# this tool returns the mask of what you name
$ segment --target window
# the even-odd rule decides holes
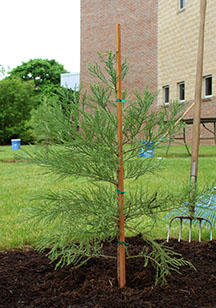
[[[208,97],[212,96],[212,75],[207,75],[209,76],[205,76],[204,79],[204,97]]]
[[[169,102],[169,86],[164,86],[163,89],[163,100],[164,104],[168,104]]]
[[[181,10],[185,8],[185,4],[186,0],[179,0],[179,10]]]
[[[182,102],[185,100],[185,82],[180,82],[178,85],[178,99],[181,103]]]

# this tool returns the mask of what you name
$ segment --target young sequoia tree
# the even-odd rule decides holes
[[[167,132],[172,133],[177,129],[175,122],[180,117],[179,110],[179,104],[171,104],[169,110],[169,117],[167,117],[167,109],[163,108],[156,112],[151,108],[156,96],[146,88],[142,94],[135,90],[133,100],[126,100],[126,91],[123,92],[123,101],[125,100],[123,111],[123,128],[122,132],[125,191],[118,192],[118,179],[119,157],[117,137],[117,118],[116,109],[117,77],[115,68],[116,60],[116,55],[111,52],[99,56],[102,65],[96,64],[89,65],[89,72],[99,79],[99,83],[89,85],[90,91],[79,96],[75,91],[72,104],[63,91],[61,102],[57,105],[47,102],[43,112],[47,114],[46,121],[40,123],[44,134],[48,139],[53,141],[49,148],[48,154],[44,151],[37,152],[32,159],[50,171],[62,177],[71,177],[71,189],[66,191],[48,192],[36,199],[31,207],[31,216],[39,223],[44,223],[47,227],[47,233],[38,240],[38,248],[43,251],[47,247],[51,248],[48,256],[53,260],[59,259],[58,265],[70,264],[76,267],[83,264],[93,257],[110,257],[104,254],[103,242],[116,240],[116,244],[125,246],[127,260],[129,249],[126,242],[121,242],[118,237],[120,213],[118,202],[119,193],[126,193],[124,205],[125,229],[136,234],[145,232],[144,223],[146,218],[153,218],[160,211],[173,206],[173,197],[168,193],[161,196],[154,191],[149,192],[146,188],[138,185],[130,189],[131,180],[136,180],[158,170],[159,160],[155,158],[140,158],[140,148],[153,145],[156,147]],[[150,260],[156,268],[156,282],[165,282],[165,276],[172,270],[178,270],[179,266],[188,263],[181,258],[172,259],[173,252],[166,247],[161,246],[149,238],[153,248],[150,252],[144,246],[138,256],[143,258],[146,266]],[[128,70],[128,66],[125,61],[121,67],[123,80]],[[175,206],[181,205],[182,199],[175,199]],[[74,189],[73,185],[78,178],[82,179]],[[142,220],[142,228],[139,226]]]

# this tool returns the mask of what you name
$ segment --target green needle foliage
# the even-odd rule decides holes
[[[78,94],[74,91],[70,100],[67,92],[63,91],[60,100],[57,104],[47,100],[41,105],[40,114],[42,120],[37,123],[45,140],[49,140],[49,148],[48,152],[44,150],[29,154],[33,160],[51,172],[63,177],[71,176],[71,191],[48,192],[34,200],[30,210],[30,216],[39,224],[44,223],[47,227],[47,234],[38,241],[38,247],[42,251],[46,248],[50,248],[49,257],[53,260],[59,259],[58,265],[71,264],[77,267],[94,257],[114,257],[104,255],[103,248],[104,241],[117,240],[118,231],[119,211],[117,199],[117,176],[118,166],[116,96],[116,87],[117,79],[115,67],[116,56],[111,52],[99,56],[104,69],[98,64],[89,64],[89,72],[99,79],[99,83],[89,85],[90,93]],[[142,94],[135,90],[133,98],[125,103],[123,121],[124,167],[124,174],[127,192],[125,196],[125,225],[126,231],[145,234],[145,228],[143,231],[143,222],[146,218],[154,223],[157,218],[157,213],[181,204],[184,199],[183,194],[175,195],[170,192],[165,195],[157,192],[150,192],[144,187],[129,188],[132,182],[149,173],[156,173],[159,169],[159,160],[155,158],[140,158],[140,149],[154,142],[154,147],[158,146],[166,133],[173,134],[180,128],[174,125],[181,115],[180,104],[171,104],[169,109],[163,108],[156,112],[152,107],[156,94],[150,93],[146,87]],[[165,277],[172,270],[178,270],[180,265],[189,264],[181,258],[178,258],[167,249],[148,238],[154,247],[150,252],[144,248],[138,256],[144,258],[144,265],[151,261],[157,269],[156,282],[165,282]],[[83,179],[83,190],[72,188],[77,178]],[[122,66],[122,80],[126,76],[128,66],[125,61]],[[123,96],[126,100],[126,90]],[[127,254],[128,258],[134,257]]]

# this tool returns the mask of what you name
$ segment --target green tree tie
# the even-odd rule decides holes
[[[120,242],[122,241],[118,240],[118,244],[128,246],[130,244],[126,242]]]
[[[117,193],[120,194],[125,194],[126,192],[127,191],[122,191],[118,189],[117,188]]]

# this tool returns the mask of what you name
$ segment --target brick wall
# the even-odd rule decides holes
[[[160,0],[158,10],[158,85],[160,92],[158,99],[159,104],[163,104],[163,86],[169,85],[170,89],[170,99],[175,100],[178,96],[178,83],[185,80],[185,100],[192,102],[194,98],[195,80],[196,72],[197,54],[199,30],[200,12],[200,1],[196,0],[187,0],[185,9],[179,12],[178,0]],[[216,5],[215,1],[208,1],[206,14],[205,35],[204,60],[203,76],[211,74],[213,79],[213,96],[207,99],[203,99],[201,110],[201,117],[216,117],[216,37],[215,33],[216,21]],[[213,135],[201,127],[201,136],[212,137]],[[188,132],[187,137],[189,143],[191,143],[192,138],[190,126],[187,129]],[[194,111],[192,110],[185,118],[193,118]],[[208,124],[207,127],[213,131],[213,124]],[[201,143],[212,143],[215,141],[201,141]],[[204,94],[204,85],[203,87],[203,96]]]
[[[128,87],[130,95],[135,87],[142,90],[147,84],[152,91],[157,90],[157,4],[158,0],[147,0],[143,1],[137,0],[81,0],[81,80],[85,88],[93,81],[88,72],[88,63],[98,62],[97,51],[104,53],[109,50],[115,51],[115,27],[117,23],[121,24],[122,42],[122,59],[127,57],[130,68],[129,72],[123,83],[123,88]]]

